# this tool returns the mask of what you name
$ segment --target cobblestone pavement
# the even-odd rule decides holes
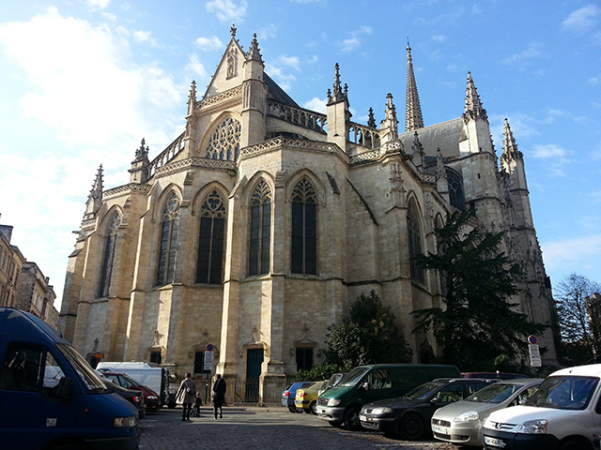
[[[186,450],[190,449],[235,450],[279,449],[294,450],[320,449],[337,450],[370,450],[385,449],[398,450],[409,449],[458,450],[454,446],[430,439],[422,441],[406,441],[387,438],[380,433],[368,432],[350,432],[340,428],[335,428],[315,416],[304,414],[295,414],[282,407],[224,407],[224,419],[214,420],[211,408],[203,407],[200,418],[192,417],[190,422],[181,422],[181,409],[171,410],[164,409],[156,413],[149,413],[140,422],[141,435],[140,450]]]

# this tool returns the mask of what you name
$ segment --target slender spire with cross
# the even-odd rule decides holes
[[[408,40],[407,45],[407,80],[406,103],[406,122],[405,131],[412,131],[424,127],[422,113],[414,73],[411,54],[411,48]]]

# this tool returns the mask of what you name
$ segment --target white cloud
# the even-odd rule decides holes
[[[554,144],[548,144],[546,145],[535,145],[534,150],[533,157],[541,159],[555,158],[564,158],[566,155],[566,151],[562,148]]]
[[[280,59],[282,63],[283,64],[296,70],[300,70],[300,61],[298,57],[293,57],[281,56]]]
[[[541,244],[543,251],[545,266],[550,270],[560,270],[564,269],[568,272],[580,272],[579,265],[585,266],[590,265],[598,265],[598,257],[601,253],[601,235],[589,235],[589,236],[563,240],[564,241],[553,241]]]
[[[189,58],[189,62],[186,67],[186,70],[190,71],[194,74],[198,76],[199,78],[198,82],[203,82],[208,80],[209,76],[207,71],[202,63],[196,54],[192,54]]]
[[[110,3],[110,0],[86,0],[86,4],[90,9],[95,10],[100,10],[104,9],[108,7]]]
[[[310,100],[306,102],[301,106],[304,108],[313,111],[325,114],[327,113],[327,99],[321,99],[317,97],[315,97]]]
[[[283,71],[281,67],[273,64],[267,63],[265,69],[269,76],[271,76],[279,85],[282,89],[286,91],[291,88],[291,83],[296,80],[296,76],[291,74],[287,74]]]
[[[343,53],[348,53],[352,52],[361,46],[362,42],[360,38],[367,35],[371,35],[373,32],[372,28],[368,26],[361,26],[360,28],[350,33],[351,37],[347,39],[341,40],[338,44],[341,49]]]
[[[195,45],[202,51],[211,51],[221,49],[225,47],[221,40],[216,36],[214,35],[209,38],[205,37],[200,37],[195,40]]]
[[[238,22],[242,22],[246,14],[248,4],[246,0],[241,0],[238,4],[231,0],[211,0],[206,5],[207,11],[216,15],[219,21],[223,23]]]
[[[264,42],[277,37],[278,26],[272,23],[260,28],[257,32],[257,38],[259,43]]]
[[[593,30],[597,24],[597,18],[601,13],[601,8],[594,4],[589,4],[573,12],[561,23],[564,30],[580,33],[584,33]]]
[[[447,39],[448,38],[444,35],[440,35],[434,35],[430,38],[434,41],[437,42],[445,42]]]
[[[501,62],[504,64],[509,64],[522,63],[529,60],[543,56],[541,51],[542,45],[536,42],[531,42],[522,52],[514,54],[508,57],[504,58]]]

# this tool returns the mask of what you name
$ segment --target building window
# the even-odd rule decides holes
[[[251,200],[249,251],[249,275],[255,275],[268,273],[270,266],[270,245],[271,223],[271,193],[265,181],[261,180],[254,191]]]
[[[149,359],[151,363],[161,364],[162,362],[162,354],[160,350],[155,350],[157,351],[151,351],[150,354]]]
[[[422,236],[420,223],[416,206],[412,201],[409,205],[407,215],[408,235],[409,243],[410,265],[411,275],[412,279],[421,283],[424,283],[425,279],[423,270],[414,259],[415,255],[422,254]]]
[[[447,169],[446,172],[448,183],[449,192],[450,200],[451,205],[458,209],[463,210],[465,209],[465,199],[464,195],[462,179],[460,175],[453,170]]]
[[[104,248],[104,255],[102,263],[101,278],[99,292],[99,297],[107,297],[109,294],[109,289],[113,272],[114,261],[115,257],[115,252],[117,241],[117,230],[121,223],[121,219],[119,214],[114,214],[107,228],[107,235]]]
[[[163,212],[161,231],[160,247],[156,285],[160,286],[172,283],[174,281],[174,277],[176,262],[177,238],[179,221],[179,200],[174,192],[169,199]]]
[[[316,194],[314,189],[310,182],[305,178],[298,182],[293,191],[292,197],[291,256],[291,272],[298,274],[317,274],[316,261],[317,236],[316,233]]]
[[[312,367],[313,363],[313,348],[298,347],[296,350],[296,356],[297,370],[308,370]]]
[[[239,122],[231,117],[227,117],[218,125],[211,136],[206,152],[206,157],[210,159],[214,159],[234,161],[239,157],[240,146],[241,126]]]
[[[204,284],[221,284],[223,279],[223,260],[225,236],[226,206],[222,198],[215,189],[206,198],[201,208],[197,268],[196,282]]]
[[[204,374],[209,373],[212,371],[210,370],[205,370],[204,364],[205,362],[205,352],[203,351],[196,351],[195,353],[194,360],[194,364],[193,373],[196,374]]]

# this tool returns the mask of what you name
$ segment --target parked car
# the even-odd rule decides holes
[[[485,420],[492,412],[524,403],[544,380],[533,378],[523,378],[521,379],[505,380],[492,384],[473,394],[464,400],[453,403],[436,410],[431,421],[431,428],[436,439],[458,445],[482,447],[482,437],[481,428]]]
[[[377,401],[363,406],[359,418],[364,429],[381,431],[386,434],[397,435],[404,439],[411,440],[418,440],[429,434],[429,425],[433,414],[438,408],[463,399],[496,381],[497,380],[473,379],[457,378],[453,379],[438,379],[419,386],[402,397]]]
[[[496,371],[498,372],[465,372],[460,375],[465,378],[503,379],[517,379],[530,378],[526,375],[516,373],[512,373],[502,372]]]
[[[482,430],[484,448],[489,449],[524,450],[534,449],[557,450],[599,448],[599,431],[601,427],[601,364],[596,364],[562,369],[553,373],[543,381],[535,393],[529,398],[525,404],[493,412],[484,423]]]
[[[369,402],[401,396],[423,383],[442,377],[460,377],[460,372],[457,367],[450,365],[418,364],[378,364],[359,366],[354,368],[340,380],[336,386],[321,394],[318,399],[317,414],[320,419],[327,421],[333,426],[338,426],[342,424],[349,430],[357,430],[361,429],[359,414],[361,407]]]
[[[316,414],[316,407],[317,401],[321,387],[325,382],[321,381],[322,382],[317,382],[306,388],[299,388],[296,393],[295,400],[295,404],[296,408],[301,410],[307,413]]]
[[[134,405],[138,411],[139,417],[141,419],[145,417],[146,410],[144,402],[144,398],[142,392],[138,390],[129,389],[123,387],[111,380],[107,379],[103,379],[104,382],[107,388],[110,392],[115,393],[119,395]]]
[[[308,382],[296,382],[292,384],[285,389],[282,394],[282,405],[289,408],[290,412],[302,412],[302,410],[298,410],[295,405],[296,392],[300,388],[304,389],[312,385],[315,382]]]
[[[319,390],[319,395],[320,395],[324,392],[337,385],[346,373],[346,372],[342,373],[335,373],[331,375],[331,377],[322,384]]]
[[[159,395],[154,391],[147,387],[142,385],[137,381],[125,374],[112,372],[101,372],[102,375],[113,381],[117,384],[124,388],[141,391],[144,398],[144,402],[147,410],[152,411],[156,411],[161,408],[161,401]]]

